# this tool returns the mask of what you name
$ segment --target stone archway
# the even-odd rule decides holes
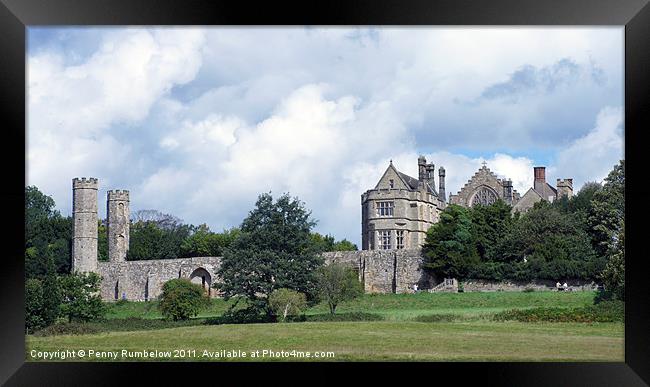
[[[207,295],[211,297],[211,291],[212,279],[210,274],[205,268],[199,267],[193,271],[189,277],[190,281],[199,285],[202,286]]]

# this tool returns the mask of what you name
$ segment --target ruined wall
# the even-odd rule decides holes
[[[135,301],[143,301],[157,298],[161,293],[163,284],[170,279],[181,278],[188,278],[193,282],[202,285],[211,297],[219,297],[218,291],[211,286],[219,280],[216,274],[221,264],[221,257],[197,257],[193,258],[114,262],[99,262],[97,272],[102,276],[101,295],[104,300],[109,301],[124,299]],[[357,271],[366,293],[413,293],[413,285],[417,283],[419,291],[433,288],[437,281],[422,269],[421,249],[404,250],[388,250],[327,252],[323,254],[325,264],[340,263],[347,265]],[[521,291],[531,288],[538,291],[555,289],[555,282],[542,280],[529,282],[506,281],[496,282],[470,279],[462,282],[465,292],[484,291]],[[587,281],[574,280],[567,283],[574,290],[594,290],[598,285]]]
[[[364,285],[365,293],[402,293],[411,291],[416,283],[420,289],[428,288],[434,283],[433,279],[421,269],[422,259],[419,249],[404,249],[402,250],[367,250],[323,253],[326,265],[334,262],[346,264],[358,271],[360,280]]]
[[[170,279],[181,278],[188,278],[199,284],[203,284],[203,276],[207,277],[205,283],[206,292],[213,297],[218,296],[217,291],[209,286],[217,280],[216,271],[220,268],[221,257],[198,257],[192,258],[111,262],[98,262],[98,273],[102,276],[101,295],[104,300],[113,300],[122,299],[142,301],[156,298],[161,294],[163,284]]]

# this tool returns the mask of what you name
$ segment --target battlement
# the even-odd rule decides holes
[[[556,187],[568,187],[572,188],[573,186],[573,180],[572,178],[566,179],[559,179],[559,177],[556,181]]]
[[[127,190],[110,190],[108,191],[107,192],[107,197],[109,201],[129,201],[129,191]]]
[[[73,189],[98,189],[98,180],[99,179],[90,177],[90,178],[83,177],[81,178],[75,178],[71,181],[73,181]]]

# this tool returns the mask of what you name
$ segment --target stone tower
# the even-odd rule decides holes
[[[126,256],[129,246],[129,219],[130,215],[129,204],[129,191],[125,190],[113,190],[107,192],[107,214],[108,252],[109,262],[121,262],[126,260]]]
[[[97,272],[98,233],[98,207],[97,202],[98,180],[95,178],[73,178],[73,223],[72,268],[72,272]]]
[[[562,197],[563,196],[567,196],[568,200],[569,199],[573,196],[573,179],[569,178],[571,179],[557,179],[556,184],[557,191],[557,195],[558,199]]]

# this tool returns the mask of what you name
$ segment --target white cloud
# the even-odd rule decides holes
[[[69,189],[71,178],[78,176],[98,176],[104,182],[119,180],[121,170],[132,165],[131,140],[139,136],[134,126],[146,118],[152,105],[171,90],[173,86],[191,81],[201,65],[201,46],[204,42],[204,33],[199,31],[125,29],[106,33],[101,46],[86,60],[74,65],[67,65],[64,57],[53,51],[43,51],[28,57],[28,182],[44,188],[50,193],[64,210],[69,209]],[[121,126],[128,129],[122,133]]]
[[[557,159],[553,172],[560,178],[574,177],[574,191],[579,190],[582,185],[589,181],[602,181],[624,155],[623,120],[623,110],[619,107],[605,107],[599,113],[596,119],[595,127],[586,135],[574,141],[568,146],[558,153]]]
[[[71,200],[70,179],[76,176],[99,176],[102,189],[130,189],[133,209],[155,208],[196,224],[207,222],[214,229],[238,225],[253,205],[258,194],[272,190],[275,196],[287,191],[305,201],[320,223],[317,230],[360,243],[360,194],[375,185],[391,158],[398,169],[417,178],[417,156],[422,151],[429,161],[446,168],[447,194],[456,193],[484,162],[499,176],[512,178],[514,187],[523,194],[532,184],[533,151],[554,162],[548,166],[549,183],[556,173],[579,181],[603,176],[619,158],[623,138],[613,130],[615,111],[602,111],[595,129],[589,132],[595,116],[605,105],[622,105],[622,29],[552,28],[381,28],[372,30],[341,28],[285,28],[131,29],[102,31],[99,45],[64,52],[42,46],[28,57],[29,116],[28,181],[52,196],[65,214]],[[583,69],[602,69],[596,83],[586,70],[566,87],[551,87],[546,93],[523,93],[514,103],[497,98],[470,106],[461,102],[474,100],[490,86],[508,81],[510,75],[527,65],[544,72],[565,58]],[[91,53],[71,60],[60,52]],[[574,158],[585,152],[597,157]]]

